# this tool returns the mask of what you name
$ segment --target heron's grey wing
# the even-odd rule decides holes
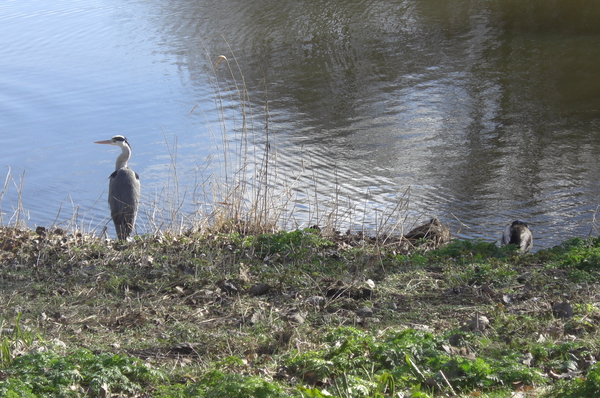
[[[118,239],[122,240],[128,237],[134,227],[140,196],[140,189],[139,176],[129,168],[121,168],[111,174],[109,185],[109,196],[108,200],[111,211],[111,216],[113,220],[117,234]]]

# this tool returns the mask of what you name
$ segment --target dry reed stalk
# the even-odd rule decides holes
[[[28,212],[24,209],[22,199],[22,194],[25,175],[25,171],[22,173],[18,183],[11,176],[11,170],[9,167],[2,190],[0,193],[0,225],[4,225],[4,216],[7,214],[2,211],[1,203],[3,202],[4,196],[9,190],[11,183],[16,189],[16,196],[17,202],[16,207],[12,206],[12,213],[8,220],[7,225],[18,228],[25,227],[26,225],[26,221],[29,217]]]
[[[3,185],[2,191],[0,193],[0,225],[4,225],[4,218],[3,218],[5,214],[2,210],[2,207],[1,207],[5,193],[7,192],[9,186],[11,170],[9,166],[9,168]]]
[[[222,229],[258,233],[276,230],[281,216],[280,209],[285,208],[281,200],[274,200],[277,196],[276,147],[268,123],[268,108],[265,106],[265,142],[259,145],[252,122],[253,116],[248,92],[240,66],[235,58],[233,64],[224,56],[220,56],[215,64],[213,71],[213,88],[221,116],[220,123],[220,142],[214,146],[222,148],[219,156],[212,155],[209,160],[217,162],[211,175],[212,195],[213,208],[207,216],[211,221],[211,227],[218,230]],[[229,121],[233,125],[233,137],[229,136],[228,126],[225,119],[225,101],[224,96],[229,92],[229,103],[236,102],[242,122],[238,125],[238,119],[234,113]],[[222,61],[226,64],[230,79],[218,80],[217,67]],[[237,143],[232,151],[230,143]],[[291,192],[284,189],[279,192]]]

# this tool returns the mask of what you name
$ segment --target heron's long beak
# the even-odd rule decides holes
[[[94,143],[99,144],[106,144],[111,145],[113,144],[112,140],[105,140],[101,141],[94,142]]]

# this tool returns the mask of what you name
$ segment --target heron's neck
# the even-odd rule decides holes
[[[128,145],[124,145],[122,148],[122,153],[117,157],[115,165],[115,170],[118,170],[122,168],[127,167],[127,163],[130,158],[131,154],[131,150]]]

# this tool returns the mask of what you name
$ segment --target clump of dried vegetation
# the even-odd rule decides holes
[[[175,162],[167,196],[153,203],[168,214],[155,211],[146,217],[149,231],[128,242],[115,242],[74,228],[40,227],[33,231],[14,221],[0,228],[0,395],[10,397],[398,397],[470,396],[487,397],[579,397],[600,395],[599,300],[600,238],[571,239],[556,247],[521,256],[513,247],[478,241],[447,241],[447,232],[434,220],[426,227],[402,234],[404,203],[395,208],[372,232],[338,232],[339,222],[333,210],[315,212],[314,227],[281,230],[282,217],[287,224],[291,189],[278,183],[270,152],[273,143],[267,140],[262,156],[242,145],[203,184],[213,187],[211,206],[186,217],[178,213],[184,193],[178,192]],[[248,103],[243,86],[231,90],[243,105]],[[190,196],[208,198],[208,193],[197,194]]]

